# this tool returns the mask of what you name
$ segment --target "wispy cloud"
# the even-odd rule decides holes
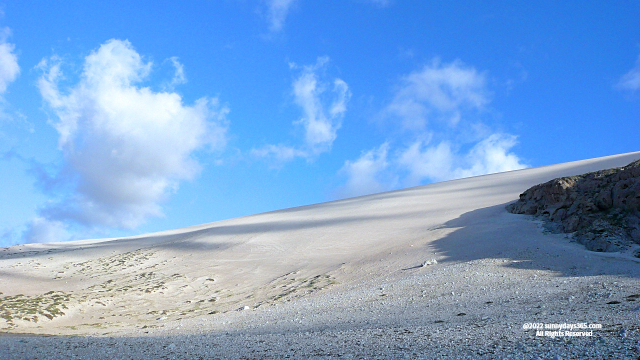
[[[2,100],[2,95],[6,92],[9,85],[11,83],[16,79],[20,72],[20,68],[18,64],[18,60],[17,56],[14,52],[15,48],[14,44],[7,42],[8,37],[12,34],[9,28],[0,29],[0,100]]]
[[[306,145],[313,155],[329,150],[337,135],[337,131],[340,127],[342,118],[346,110],[346,104],[350,97],[348,86],[342,79],[334,79],[331,90],[327,90],[326,85],[319,83],[316,71],[326,63],[327,58],[321,58],[314,67],[305,67],[299,78],[293,82],[293,91],[295,102],[303,109],[304,116],[296,123],[304,127]],[[329,103],[323,103],[322,96],[327,91],[334,93],[334,99]]]
[[[314,65],[301,67],[301,73],[292,83],[292,93],[294,101],[300,108],[303,114],[302,118],[294,122],[294,125],[302,127],[304,132],[304,144],[298,147],[293,147],[285,145],[269,145],[252,150],[253,154],[260,157],[268,157],[280,163],[292,160],[298,157],[302,157],[311,160],[320,154],[329,151],[337,136],[337,132],[341,125],[351,95],[347,83],[341,79],[336,78],[331,81],[322,80],[319,75],[330,60],[326,57],[320,57]],[[291,64],[292,69],[300,69],[297,65]]]
[[[275,167],[283,163],[288,162],[300,157],[308,157],[308,152],[301,150],[297,149],[293,147],[280,144],[278,145],[270,145],[272,144],[255,149],[251,150],[252,155],[262,158],[273,159]]]
[[[355,161],[346,161],[339,174],[346,177],[346,184],[337,190],[339,197],[354,196],[406,186],[414,186],[427,182],[440,181],[525,168],[525,164],[512,150],[517,143],[517,136],[497,131],[490,131],[491,127],[483,123],[481,115],[490,103],[490,95],[485,74],[457,60],[450,63],[444,63],[435,58],[431,63],[401,78],[399,85],[395,88],[391,102],[381,110],[381,117],[393,123],[400,130],[394,139],[389,139],[381,146],[365,152]],[[394,142],[408,145],[391,147]]]
[[[628,72],[622,76],[617,84],[617,87],[624,90],[635,91],[640,90],[640,55],[636,61],[635,67]]]
[[[339,173],[347,178],[347,182],[336,190],[335,196],[339,198],[371,194],[391,189],[395,184],[397,177],[391,172],[387,171],[390,165],[388,159],[389,143],[384,143],[376,148],[363,153],[356,161],[346,161]]]
[[[187,81],[186,76],[184,70],[184,66],[179,62],[178,57],[175,57],[175,56],[168,59],[171,62],[175,69],[174,75],[170,83],[170,86],[173,87],[178,85],[185,84]]]
[[[62,221],[50,220],[40,217],[36,217],[27,225],[27,229],[22,236],[22,243],[45,243],[65,241],[71,239],[71,235],[68,231],[67,227]]]
[[[83,70],[79,82],[61,91],[59,84],[62,75],[60,59],[55,57],[42,60],[38,67],[44,72],[38,81],[40,93],[53,114],[53,125],[59,133],[59,146],[65,161],[63,168],[54,176],[39,176],[45,187],[50,186],[50,192],[60,192],[40,210],[40,220],[35,220],[24,235],[40,234],[39,230],[47,226],[52,227],[52,234],[63,234],[59,229],[70,221],[90,227],[134,228],[150,217],[162,215],[161,202],[178,188],[180,180],[189,179],[199,172],[200,167],[192,152],[206,145],[216,150],[225,146],[227,125],[226,116],[229,110],[214,98],[201,98],[192,105],[185,105],[177,92],[155,92],[149,88],[138,86],[151,73],[152,63],[144,61],[128,41],[109,40],[85,58]],[[180,80],[181,66],[176,68]]]
[[[287,16],[291,8],[297,0],[267,0],[267,14],[269,22],[269,30],[274,33],[281,31],[284,25]]]
[[[474,68],[466,66],[459,60],[443,65],[439,59],[434,59],[431,63],[418,70],[402,78],[393,99],[383,112],[384,116],[400,120],[403,127],[412,130],[424,129],[428,124],[428,120],[444,120],[447,124],[456,125],[460,119],[462,111],[466,109],[481,109],[488,103],[490,94],[486,88],[486,77]]]

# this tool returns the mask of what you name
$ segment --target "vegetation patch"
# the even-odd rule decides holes
[[[59,316],[65,315],[64,310],[68,309],[67,305],[71,299],[71,295],[62,292],[50,291],[40,296],[27,296],[20,294],[12,296],[8,296],[0,297],[0,318],[5,320],[9,327],[16,327],[15,321],[20,320],[32,322],[36,323],[41,320],[46,319],[51,320]]]
[[[295,278],[296,272],[284,275],[271,283],[271,288],[278,291],[275,294],[268,297],[268,302],[274,302],[280,300],[284,300],[288,301],[292,299],[304,296],[310,293],[324,289],[332,285],[337,283],[334,277],[328,274],[322,274],[311,277]]]

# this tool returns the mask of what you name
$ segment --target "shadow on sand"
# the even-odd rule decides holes
[[[143,249],[153,250],[164,249],[186,252],[229,249],[242,243],[232,242],[224,240],[234,236],[253,234],[257,235],[272,232],[286,233],[290,231],[315,229],[321,232],[322,228],[359,223],[366,221],[389,220],[407,217],[421,216],[421,211],[408,211],[392,215],[368,215],[344,216],[321,219],[274,221],[256,222],[241,224],[212,224],[204,229],[186,230],[171,234],[152,234],[128,238],[123,238],[83,243],[72,242],[62,243],[42,244],[42,248],[29,248],[28,246],[18,245],[11,247],[12,251],[0,251],[0,259],[28,258],[88,250],[103,252],[107,254],[111,251],[125,252]],[[220,240],[215,239],[220,236]]]
[[[444,224],[440,228],[453,228],[457,230],[431,244],[439,254],[446,256],[441,262],[464,262],[485,259],[507,259],[504,266],[516,269],[543,270],[556,272],[561,276],[573,276],[616,275],[640,279],[640,261],[620,257],[618,253],[600,253],[587,250],[583,246],[571,241],[565,234],[550,234],[543,232],[533,216],[510,214],[505,209],[506,203],[468,212]]]

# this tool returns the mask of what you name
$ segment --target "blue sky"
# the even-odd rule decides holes
[[[0,245],[131,235],[181,227],[268,211],[463,177],[597,157],[640,150],[640,1],[564,1],[516,2],[361,0],[327,1],[295,0],[221,0],[179,2],[159,1],[64,1],[64,5],[41,1],[0,1]]]

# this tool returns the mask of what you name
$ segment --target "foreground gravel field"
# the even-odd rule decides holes
[[[404,327],[360,328],[345,330],[311,330],[300,332],[244,334],[220,334],[165,337],[114,338],[80,337],[30,337],[0,338],[0,359],[141,359],[145,358],[164,359],[270,359],[292,358],[319,359],[343,358],[348,359],[432,359],[437,358],[460,359],[585,359],[636,359],[640,357],[640,333],[637,327],[623,332],[619,330],[602,331],[592,338],[537,338],[533,335],[515,337],[504,334],[500,328],[477,330],[464,327],[432,326],[419,327],[408,326]]]
[[[329,359],[333,358],[374,359],[585,359],[640,359],[640,303],[637,280],[627,275],[557,276],[552,272],[539,272],[533,281],[512,276],[514,272],[491,261],[472,261],[447,266],[411,269],[412,274],[394,273],[356,285],[337,287],[297,300],[276,305],[188,319],[159,321],[156,326],[122,330],[97,336],[0,336],[0,359],[282,359]],[[539,336],[534,329],[524,330],[523,325],[530,323],[559,324],[602,324],[602,329],[592,330],[592,336]],[[484,267],[484,277],[499,279],[496,283],[484,282],[485,293],[464,280],[470,272]],[[618,271],[629,261],[605,258],[591,261],[618,264]]]

